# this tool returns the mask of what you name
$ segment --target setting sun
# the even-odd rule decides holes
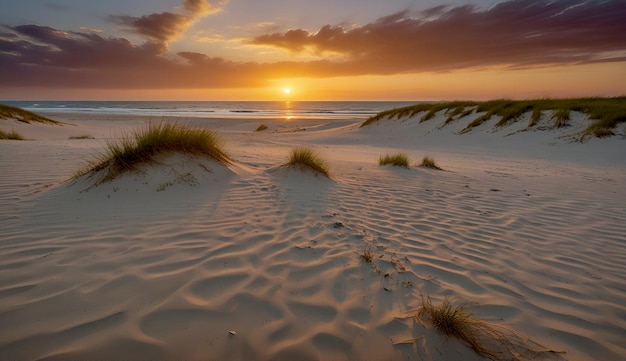
[[[291,89],[290,88],[286,88],[283,90],[285,94],[289,95],[291,93]]]

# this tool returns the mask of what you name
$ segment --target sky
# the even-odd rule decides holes
[[[313,1],[297,0],[0,0],[0,100],[417,100],[480,100],[498,98],[522,99],[543,97],[626,96],[626,0],[317,0]]]

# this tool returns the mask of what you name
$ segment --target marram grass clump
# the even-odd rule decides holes
[[[420,167],[424,167],[438,170],[442,170],[443,169],[438,166],[433,158],[428,156],[425,156],[422,160],[422,161],[419,165]]]
[[[222,164],[231,164],[231,159],[224,151],[217,135],[212,130],[197,128],[190,128],[173,123],[151,123],[147,128],[136,130],[129,136],[123,137],[117,142],[109,142],[103,154],[86,169],[77,173],[76,177],[101,171],[105,174],[99,183],[111,180],[129,171],[136,171],[141,165],[155,162],[157,156],[178,153],[209,157]]]
[[[454,337],[467,345],[478,354],[493,360],[523,360],[534,359],[540,354],[548,353],[557,356],[553,359],[562,359],[555,354],[564,352],[549,350],[534,342],[512,331],[486,322],[477,318],[461,303],[454,303],[447,297],[438,305],[434,305],[430,298],[422,299],[422,304],[418,309],[414,316],[417,321],[423,324],[429,324],[436,330],[447,337]]]
[[[268,126],[264,124],[260,124],[262,125],[259,125],[255,131],[258,132],[263,131],[269,128],[268,127]]]
[[[19,133],[13,130],[9,132],[5,132],[1,130],[0,131],[0,139],[7,140],[25,140],[25,138]]]
[[[294,148],[291,152],[287,161],[283,166],[289,166],[298,167],[304,169],[309,169],[317,173],[319,173],[327,177],[330,177],[330,173],[328,163],[317,154],[314,150],[307,148]]]
[[[403,167],[408,167],[409,165],[409,160],[408,156],[404,153],[397,153],[392,155],[387,154],[383,157],[382,155],[379,159],[379,164],[380,166],[385,165],[389,165]]]

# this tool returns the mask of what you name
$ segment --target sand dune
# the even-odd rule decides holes
[[[456,134],[463,124],[441,126],[443,115],[422,124],[416,119],[384,121],[362,129],[357,121],[266,122],[269,130],[254,133],[260,121],[187,120],[188,124],[206,126],[219,131],[236,163],[226,168],[204,159],[174,155],[160,159],[160,164],[94,187],[89,179],[67,180],[109,140],[146,123],[148,119],[81,119],[67,115],[62,120],[74,125],[16,125],[31,141],[0,141],[0,270],[0,354],[2,359],[255,360],[484,360],[464,344],[441,335],[410,317],[425,295],[438,302],[447,296],[466,303],[475,316],[533,339],[532,350],[566,351],[521,355],[519,359],[618,360],[626,356],[626,248],[626,162],[624,158],[624,128],[617,137],[573,143],[568,135],[577,129],[576,116],[570,129],[520,132],[517,124],[505,129],[485,124],[465,135]],[[316,149],[331,165],[332,179],[282,167],[291,148],[302,145]],[[379,155],[393,151],[405,151],[416,164],[425,155],[432,155],[444,171],[416,167],[398,168],[377,165]],[[68,140],[75,134],[90,134],[97,139]],[[371,264],[360,256],[371,251]]]

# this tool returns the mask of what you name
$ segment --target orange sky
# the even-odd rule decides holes
[[[120,9],[84,8],[84,17],[57,18],[47,9],[37,16],[37,9],[21,12],[20,5],[0,5],[14,14],[0,15],[0,100],[41,99],[132,100],[420,100],[600,96],[626,95],[626,21],[626,4],[621,0],[558,1],[538,0],[481,0],[475,5],[455,0],[444,6],[433,0],[425,1],[420,8],[404,0],[390,0],[384,8],[377,2],[367,0],[325,4],[335,11],[332,19],[296,0],[288,8],[279,0],[267,0],[267,4],[276,3],[276,11],[265,8],[246,10],[242,5],[251,1],[165,0],[158,6],[151,2],[138,0],[134,9],[124,8],[124,3],[113,0],[107,3]],[[62,10],[64,15],[81,14],[80,7],[91,2],[67,0]],[[294,22],[298,5],[312,16]],[[357,8],[362,10],[359,19],[350,14]],[[97,17],[88,17],[88,11],[102,13]]]

